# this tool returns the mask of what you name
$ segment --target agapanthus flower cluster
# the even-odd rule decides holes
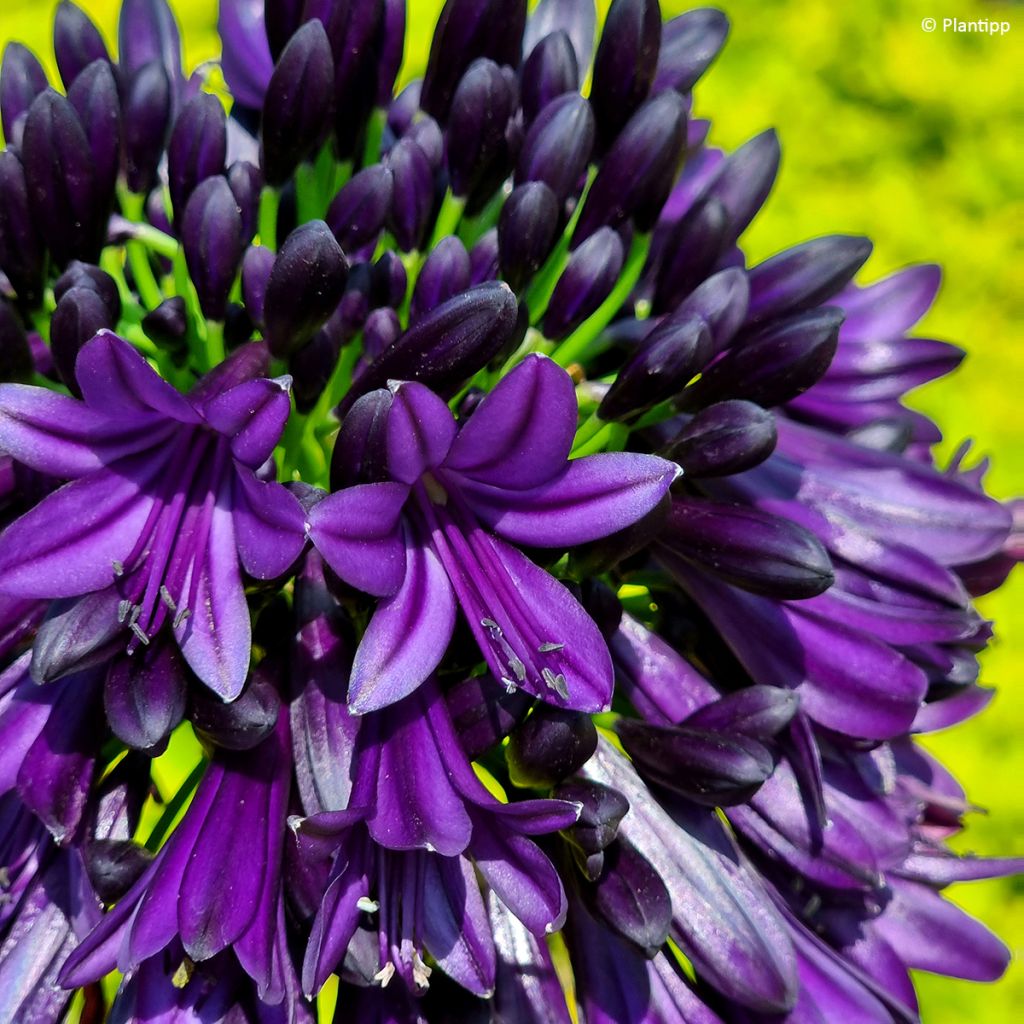
[[[772,189],[781,152],[771,131],[727,155],[707,143],[709,122],[692,116],[692,89],[726,39],[727,19],[706,8],[664,22],[656,0],[614,0],[599,31],[592,0],[461,0],[445,3],[422,79],[402,72],[405,0],[220,0],[221,63],[184,73],[178,28],[165,0],[123,0],[117,60],[83,10],[61,0],[54,23],[57,84],[24,46],[7,44],[0,83],[0,523],[0,1021],[255,1022],[586,1024],[905,1022],[918,1019],[911,970],[990,981],[1006,968],[1005,946],[941,894],[948,883],[1020,871],[1021,860],[956,857],[946,846],[969,807],[965,793],[913,736],[960,723],[986,705],[976,658],[992,633],[971,599],[1000,585],[1023,552],[1021,513],[985,496],[982,465],[934,463],[935,425],[902,405],[905,392],[956,367],[962,351],[912,333],[940,285],[937,268],[917,265],[865,286],[852,283],[872,249],[867,239],[826,235],[749,267],[739,240]]]

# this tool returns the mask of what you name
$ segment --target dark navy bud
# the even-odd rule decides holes
[[[617,376],[599,406],[598,415],[607,421],[631,418],[678,393],[706,363],[712,352],[711,332],[705,321],[697,314],[686,313],[669,317],[650,332]]]
[[[653,956],[667,940],[672,920],[672,901],[666,885],[652,865],[629,843],[617,842],[604,851],[601,874],[586,894],[593,909],[619,934],[640,948],[649,956]]]
[[[171,86],[165,69],[156,61],[142,66],[132,74],[127,85],[123,111],[123,124],[126,182],[130,191],[140,194],[149,193],[156,183],[157,172],[166,142],[172,106]]]
[[[338,156],[345,159],[354,153],[376,99],[379,72],[378,61],[384,41],[385,21],[385,0],[361,0],[350,4],[342,43],[335,42],[334,115],[334,130]]]
[[[391,150],[387,158],[387,165],[393,173],[393,197],[388,224],[400,248],[405,252],[417,250],[423,243],[434,202],[434,186],[433,173],[426,154],[416,143],[408,139],[401,139]]]
[[[16,381],[25,382],[30,379],[34,370],[34,363],[25,330],[17,311],[6,299],[0,298],[0,382]]]
[[[388,479],[387,458],[387,421],[393,398],[392,394],[386,387],[369,392],[358,399],[344,417],[334,448],[331,470],[331,487],[335,490],[359,484],[378,482]]]
[[[81,395],[75,375],[75,370],[78,354],[83,345],[101,330],[114,327],[115,323],[106,304],[99,294],[91,288],[76,286],[66,291],[58,302],[52,316],[50,328],[50,344],[55,366],[62,380],[76,397]]]
[[[629,803],[619,791],[602,784],[582,779],[574,779],[557,786],[551,794],[553,798],[579,803],[582,807],[577,823],[562,834],[587,855],[599,853],[607,848],[616,838],[620,822],[629,811]]]
[[[0,122],[8,146],[19,147],[24,119],[33,100],[48,87],[48,80],[44,69],[36,57],[28,48],[17,42],[7,42],[0,65]]]
[[[516,786],[546,788],[575,773],[590,759],[597,747],[597,731],[589,715],[538,703],[531,714],[510,735],[506,753],[511,779]]]
[[[571,40],[564,31],[557,31],[543,38],[532,51],[523,66],[520,81],[521,103],[527,122],[531,122],[552,100],[568,92],[577,92],[579,85],[579,72]]]
[[[142,331],[156,344],[173,352],[184,352],[188,322],[185,301],[181,296],[173,296],[160,303],[157,307],[146,314],[141,323]]]
[[[689,312],[700,316],[709,324],[716,353],[726,349],[745,320],[748,306],[749,290],[746,274],[739,267],[731,267],[715,274],[699,285],[678,307],[678,313]]]
[[[101,34],[93,22],[83,10],[69,0],[60,0],[54,18],[54,52],[57,65],[65,90],[69,90],[81,72],[94,61],[103,60],[109,64],[110,58]]]
[[[101,901],[106,904],[117,902],[125,895],[151,863],[155,854],[130,839],[102,839],[89,839],[81,848],[89,881]]]
[[[686,105],[676,92],[672,91],[659,95],[642,106],[621,131],[602,163],[586,201],[573,238],[574,245],[583,241],[603,225],[617,227],[632,217],[639,231],[648,232],[656,221],[675,181],[686,147]]]
[[[227,145],[226,117],[220,101],[209,93],[200,93],[186,104],[176,118],[168,145],[168,181],[175,218],[179,218],[195,188],[206,179],[224,173]]]
[[[370,359],[374,359],[397,340],[402,331],[401,323],[395,310],[390,307],[380,307],[371,311],[365,321],[363,329],[363,350]]]
[[[441,394],[457,387],[483,367],[505,347],[519,325],[518,303],[507,284],[496,282],[476,286],[448,300],[413,325],[391,346],[367,368],[341,406],[343,413],[356,398],[370,390],[385,386],[389,380],[418,380]]]
[[[777,135],[774,130],[767,130],[747,142],[723,161],[708,188],[708,194],[721,202],[728,213],[730,225],[725,241],[726,246],[732,245],[750,223],[767,198],[776,178],[781,154]]]
[[[559,204],[553,191],[541,182],[528,182],[514,189],[503,206],[498,223],[499,262],[503,276],[514,290],[520,290],[541,266],[553,247],[559,229]]]
[[[787,519],[750,507],[690,498],[675,498],[659,542],[674,554],[742,589],[777,599],[796,600],[814,597],[828,589],[835,581],[831,561],[821,542],[806,529]]]
[[[657,93],[671,88],[681,93],[688,93],[711,64],[722,48],[729,31],[729,21],[725,14],[713,8],[702,8],[689,11],[664,24],[653,89]]]
[[[349,274],[346,286],[336,313],[339,329],[346,340],[350,339],[361,330],[370,311],[378,304],[375,300],[372,266],[365,262],[354,264]]]
[[[413,292],[410,309],[410,320],[415,321],[441,304],[469,287],[470,269],[469,255],[461,241],[452,235],[440,241],[424,262]]]
[[[402,64],[406,30],[406,0],[384,0],[383,36],[380,47],[380,53],[377,64],[377,80],[376,103],[378,107],[386,107],[392,99],[395,82]]]
[[[750,294],[748,320],[759,321],[810,309],[831,298],[845,286],[870,255],[873,244],[865,237],[834,235],[814,239],[778,253],[748,271]]]
[[[608,296],[618,279],[624,260],[624,251],[620,236],[610,228],[601,228],[572,252],[551,296],[543,321],[543,335],[553,341],[564,339],[593,313]]]
[[[729,806],[746,802],[771,775],[774,765],[770,752],[758,741],[744,737],[688,728],[653,725],[623,718],[617,721],[616,730],[623,745],[640,774],[648,781],[706,806]]]
[[[456,196],[465,197],[483,180],[504,148],[506,126],[514,110],[515,99],[501,70],[492,60],[480,59],[472,63],[461,80],[452,100],[447,129],[447,156],[451,188]]]
[[[254,324],[242,304],[231,302],[227,307],[224,324],[224,341],[227,351],[230,352],[249,341],[252,337],[254,330]]]
[[[185,207],[181,237],[188,270],[197,291],[202,311],[208,319],[223,320],[228,298],[243,253],[241,216],[225,177],[208,177],[194,189]]]
[[[344,293],[349,267],[345,256],[326,223],[316,220],[303,224],[289,235],[279,251],[267,284],[263,309],[264,332],[271,352],[276,358],[282,358],[302,347],[335,310]]]
[[[265,662],[256,671],[250,683],[235,701],[228,704],[205,692],[193,692],[189,717],[199,737],[216,747],[236,751],[253,749],[274,730],[281,707],[280,698],[274,685],[263,676],[269,673],[269,669],[261,670]]]
[[[64,294],[74,287],[83,287],[97,292],[103,300],[109,312],[111,320],[115,323],[119,320],[121,311],[121,299],[114,279],[99,267],[75,260],[70,263],[65,271],[54,283],[54,298],[58,303]]]
[[[301,413],[307,413],[313,408],[323,392],[337,363],[341,345],[339,331],[332,329],[333,325],[329,320],[327,325],[316,331],[303,347],[290,355],[288,362],[288,371],[292,378],[292,393],[296,407]]]
[[[422,83],[422,79],[415,79],[406,86],[387,105],[387,118],[386,125],[388,132],[395,138],[403,136],[409,131],[420,110],[419,102]]]
[[[683,726],[731,734],[736,733],[758,740],[771,740],[790,724],[799,707],[799,697],[795,691],[777,686],[752,685],[726,696],[697,710],[684,720]]]
[[[120,7],[118,26],[119,61],[122,68],[133,75],[146,64],[156,62],[163,67],[175,91],[182,79],[182,52],[180,35],[175,17],[166,0],[123,0]]]
[[[518,690],[510,694],[489,674],[463,679],[445,692],[448,709],[466,755],[475,760],[502,741],[525,716],[534,700],[526,691]]]
[[[135,655],[118,657],[113,660],[104,685],[104,706],[108,722],[114,735],[130,747],[157,754],[165,748],[169,735],[182,721],[186,709],[187,672],[182,658],[174,642],[164,641],[150,645]]]
[[[596,114],[599,147],[606,150],[647,96],[655,77],[661,41],[662,21],[658,0],[613,0],[605,21],[595,58],[590,100]]]
[[[82,597],[54,601],[48,607],[46,617],[40,626],[32,647],[30,674],[36,683],[45,683],[108,661],[114,653],[124,649],[124,626],[118,619],[119,593],[111,587]]]
[[[485,57],[500,65],[519,66],[527,9],[526,0],[447,0],[438,20],[432,41],[421,93],[421,107],[443,124],[446,120],[455,91],[466,70],[475,59]]]
[[[419,145],[426,155],[431,167],[435,172],[439,170],[444,160],[445,150],[444,137],[436,120],[428,115],[421,114],[407,132],[405,137]]]
[[[275,61],[279,58],[284,48],[303,22],[306,5],[305,0],[265,0],[263,6],[263,16],[268,44],[271,55]],[[338,6],[344,9],[348,6],[340,3]]]
[[[498,262],[499,256],[498,235],[496,227],[485,232],[470,251],[470,285],[476,285],[495,280],[498,275]]]
[[[679,464],[688,478],[701,478],[725,476],[743,472],[759,464],[772,453],[777,437],[774,415],[753,403],[740,400],[730,400],[714,404],[698,412],[666,448],[663,455]]]
[[[543,181],[552,189],[560,201],[564,201],[578,189],[593,149],[595,134],[595,120],[589,103],[579,94],[567,94],[552,101],[540,113],[529,129],[519,156],[515,179],[517,184],[527,181]]]
[[[261,246],[251,246],[246,250],[242,261],[241,278],[243,300],[247,311],[254,324],[260,327],[263,323],[263,314],[266,289],[275,260],[275,255],[272,250]]]
[[[20,301],[28,305],[35,305],[42,297],[45,250],[38,230],[33,220],[25,172],[20,159],[12,150],[0,151],[0,269],[6,274]]]
[[[372,271],[374,295],[380,295],[380,304],[398,308],[405,298],[407,290],[407,272],[400,258],[393,252],[389,250],[383,253],[373,266]]]
[[[712,196],[697,201],[680,221],[669,229],[656,279],[651,309],[656,313],[672,310],[704,280],[717,264],[723,251],[729,228],[729,217],[724,205]]]
[[[68,100],[75,109],[86,135],[93,164],[98,198],[106,207],[112,204],[121,160],[122,138],[121,110],[118,90],[111,64],[106,61],[95,61],[82,71],[68,92]]]
[[[259,203],[263,180],[259,168],[246,160],[239,160],[232,163],[227,171],[227,180],[240,212],[242,223],[242,237],[244,244],[248,245],[255,235],[257,228]]]
[[[394,188],[393,174],[389,166],[374,164],[363,169],[353,176],[338,192],[328,208],[325,219],[336,239],[345,252],[354,253],[377,238],[391,211]]]
[[[823,376],[835,354],[844,313],[836,307],[822,307],[815,310],[772,322],[750,336],[745,336],[708,368],[701,379],[684,393],[681,408],[696,409],[726,398],[744,398],[766,407],[782,404],[807,390]]]
[[[260,133],[261,145],[261,163],[266,180],[271,186],[279,187],[290,178],[300,163],[314,153],[323,137],[330,118],[333,102],[334,62],[328,37],[322,23],[315,19],[305,23],[288,42],[276,65],[266,90]]]

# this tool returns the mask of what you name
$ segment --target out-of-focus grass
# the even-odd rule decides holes
[[[964,0],[870,0],[845,4],[816,0],[725,0],[734,30],[724,53],[697,91],[697,113],[714,118],[712,140],[730,149],[770,124],[778,127],[785,153],[780,181],[766,209],[743,240],[753,261],[810,236],[835,231],[868,234],[877,246],[863,278],[869,280],[911,262],[934,261],[945,267],[945,285],[921,332],[960,343],[970,353],[964,368],[915,397],[915,405],[938,419],[946,433],[944,456],[964,437],[974,438],[978,452],[996,456],[988,485],[1000,498],[1024,491],[1024,419],[1019,411],[1024,379],[1024,175],[1021,170],[1024,106],[1020,69],[1024,64],[1024,13],[1007,5]],[[997,640],[983,658],[983,681],[1000,689],[993,706],[976,721],[927,741],[964,783],[974,801],[991,813],[973,816],[960,849],[1024,855],[1024,698],[1015,683],[1024,650],[1024,578],[1019,572],[1007,588],[982,602],[982,610],[997,622]],[[1024,885],[1010,881],[957,887],[953,897],[1003,935],[1019,958],[1001,985],[984,987],[925,977],[919,982],[926,1022],[1000,1022],[1018,1019],[1024,1002]],[[19,38],[50,63],[51,17],[37,0],[7,0],[0,15],[0,41]],[[187,65],[216,56],[215,5],[211,0],[173,0],[184,30]],[[423,64],[439,0],[411,0],[406,73]],[[1004,36],[923,32],[925,18],[1008,19],[1013,28]],[[111,0],[81,0],[112,40],[118,6]],[[689,6],[670,0],[662,5],[670,15]]]

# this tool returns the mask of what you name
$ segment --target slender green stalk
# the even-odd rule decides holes
[[[462,218],[466,202],[465,197],[456,197],[449,189],[445,195],[435,223],[435,227],[429,245],[423,250],[424,255],[428,253],[444,238],[455,233]]]
[[[280,198],[278,191],[270,186],[265,186],[261,192],[258,216],[258,230],[260,242],[263,246],[275,251],[277,247],[276,231]]]

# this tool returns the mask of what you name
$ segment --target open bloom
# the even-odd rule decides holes
[[[349,693],[350,706],[359,713],[382,707],[413,691],[439,664],[454,630],[456,606],[460,608],[490,670],[510,690],[519,688],[553,703],[591,712],[607,708],[612,686],[611,661],[597,627],[566,588],[509,543],[558,549],[605,537],[641,519],[659,503],[677,473],[676,466],[652,455],[610,452],[569,461],[578,412],[570,377],[545,356],[529,356],[495,387],[466,421],[458,425],[445,402],[416,382],[397,385],[386,418],[386,461],[390,481],[358,485],[332,494],[309,512],[310,538],[336,573],[353,586],[385,597],[374,614],[356,656]]]

